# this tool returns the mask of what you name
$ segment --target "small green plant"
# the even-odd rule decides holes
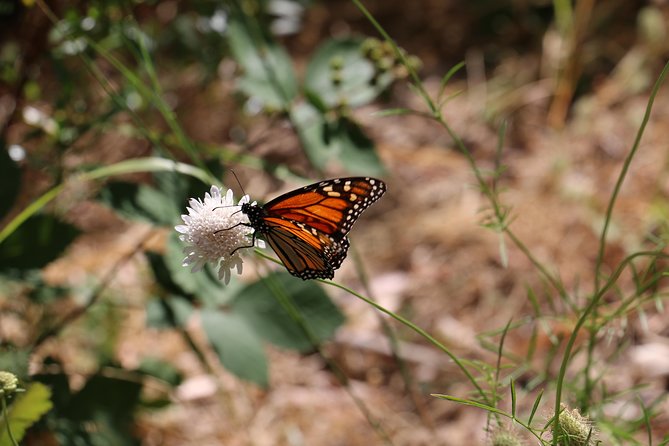
[[[12,373],[5,371],[0,371],[0,402],[2,406],[2,421],[0,421],[0,445],[8,445],[17,446],[23,439],[27,429],[41,418],[47,412],[52,408],[51,395],[49,388],[40,383],[32,383],[27,390],[20,387],[18,377]]]

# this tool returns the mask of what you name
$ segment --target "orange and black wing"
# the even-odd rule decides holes
[[[335,269],[339,268],[345,257],[349,246],[349,241],[345,238],[338,240],[327,234],[298,222],[276,217],[265,217],[264,222],[264,229],[263,233],[266,240],[291,274],[306,280],[310,279],[323,278],[329,279],[333,278]]]
[[[276,217],[294,222],[316,230],[319,234],[327,235],[338,241],[342,241],[361,213],[382,196],[386,190],[385,184],[377,179],[366,177],[353,177],[327,180],[300,188],[278,197],[262,207],[268,217]]]

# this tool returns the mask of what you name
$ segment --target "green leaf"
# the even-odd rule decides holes
[[[158,225],[169,227],[174,226],[175,222],[179,222],[181,211],[175,200],[176,193],[171,194],[169,191],[157,189],[144,185],[139,188],[136,199],[139,208],[148,218],[152,222]],[[174,174],[174,181],[177,181],[177,176]],[[181,184],[185,187],[185,181]]]
[[[138,404],[142,383],[125,379],[99,375],[95,375],[90,378],[82,389],[70,399],[68,406],[60,415],[77,423],[78,428],[84,427],[86,423],[92,422],[95,426],[95,431],[85,433],[90,436],[89,444],[99,445],[108,444],[131,445],[137,443],[132,432],[132,421],[135,408]]]
[[[335,108],[341,105],[346,105],[353,108],[367,104],[373,100],[390,85],[393,79],[392,73],[385,73],[379,76],[375,67],[363,54],[361,50],[362,39],[347,38],[330,40],[321,46],[311,59],[306,71],[305,86],[307,97],[318,97],[320,103],[326,104],[330,108]]]
[[[347,118],[341,117],[334,120],[328,120],[315,108],[308,104],[300,104],[294,108],[292,118],[307,155],[314,166],[323,171],[331,163],[337,163],[343,166],[348,172],[367,175],[382,175],[384,169],[378,156],[373,142],[354,121]]]
[[[326,123],[324,115],[312,105],[307,103],[302,103],[295,106],[291,113],[291,119],[299,136],[306,154],[313,166],[320,170],[325,170],[330,159],[336,158],[336,155],[324,140],[324,130]]]
[[[251,325],[243,318],[235,314],[224,313],[213,309],[204,309],[201,314],[202,326],[221,363],[231,372],[241,378],[255,383],[263,387],[267,387],[268,382],[267,359],[260,340]]]
[[[205,305],[210,306],[215,306],[225,301],[228,294],[233,292],[234,288],[233,282],[224,288],[222,282],[214,276],[211,269],[207,266],[197,273],[192,273],[192,266],[184,267],[183,262],[184,256],[183,251],[184,243],[179,240],[175,230],[168,239],[166,252],[163,258],[166,267],[170,274],[171,279],[181,288],[187,293]]]
[[[170,363],[158,358],[152,357],[144,357],[141,362],[138,371],[142,373],[159,379],[173,387],[179,385],[182,381],[183,377],[180,371]]]
[[[101,191],[99,197],[102,202],[115,210],[128,219],[144,221],[164,226],[171,226],[179,220],[180,210],[171,196],[150,186],[124,182],[109,182]]]
[[[126,218],[149,222],[157,225],[171,227],[181,222],[180,214],[185,213],[188,198],[202,198],[205,192],[209,191],[211,185],[205,184],[191,176],[173,171],[157,171],[153,173],[154,185],[148,185],[117,181],[108,183],[100,192],[99,199],[108,206],[114,209]],[[207,170],[211,171],[215,175],[219,175],[222,167],[218,161],[213,160],[206,163]]]
[[[172,295],[162,298],[155,298],[149,299],[146,305],[146,323],[147,327],[159,329],[166,329],[185,326],[193,310],[192,304],[182,297]]]
[[[462,61],[450,68],[448,72],[442,77],[438,94],[437,99],[438,97],[438,102],[440,101],[446,86],[452,77],[461,69],[465,66],[465,62]]]
[[[0,140],[0,218],[4,217],[12,207],[18,195],[21,182],[21,171],[17,164],[9,156],[4,140]]]
[[[138,197],[140,189],[145,186],[133,183],[113,181],[108,183],[101,190],[98,197],[101,202],[116,211],[124,217],[130,219],[152,222],[149,216],[144,213],[138,203]]]
[[[248,325],[253,327],[262,338],[278,346],[299,351],[308,351],[314,347],[302,328],[290,315],[279,302],[273,292],[278,291],[289,297],[304,321],[306,326],[319,342],[330,338],[336,330],[344,321],[344,316],[332,302],[322,288],[314,282],[298,280],[286,273],[275,273],[262,280],[250,285],[241,291],[231,303],[233,312],[247,321]]]
[[[32,350],[25,349],[21,350],[6,347],[5,345],[0,353],[0,370],[10,371],[20,378],[28,377],[28,366],[30,357],[33,353]]]
[[[180,215],[186,212],[186,206],[189,198],[203,198],[206,192],[210,191],[211,185],[202,182],[190,176],[182,175],[176,172],[154,172],[155,186],[151,194],[139,195],[138,203],[157,223],[171,227],[182,222]],[[222,173],[222,167],[218,160],[211,160],[205,163],[206,168],[216,177],[220,177]]]
[[[79,234],[79,230],[48,215],[38,215],[29,219],[12,233],[0,246],[0,269],[15,269],[24,271],[43,267],[60,256],[69,245]]]
[[[155,265],[154,272],[161,283],[165,282],[164,285],[170,285],[164,279],[162,268],[166,270],[168,274],[164,276],[172,282],[177,287],[190,294],[195,293],[199,287],[197,275],[191,272],[191,266],[184,267],[183,263],[185,256],[183,249],[185,245],[179,238],[178,234],[173,230],[168,237],[166,249],[164,256],[153,259],[151,266]],[[171,289],[171,286],[166,286],[167,289]],[[159,276],[158,272],[162,273]]]
[[[541,389],[538,394],[533,405],[532,409],[528,418],[527,425],[531,425],[535,415],[536,414],[541,400],[543,396],[544,390],[545,389]]]
[[[355,122],[346,118],[340,118],[337,126],[331,137],[332,143],[339,146],[341,154],[341,161],[348,172],[366,175],[381,175],[385,171],[376,152],[374,143]]]
[[[244,70],[244,74],[239,80],[237,86],[247,96],[257,98],[267,107],[277,109],[288,109],[291,103],[297,94],[298,88],[291,60],[286,51],[272,40],[270,36],[262,31],[251,18],[244,16],[232,15],[228,26],[227,35],[230,48],[234,57]]]
[[[52,394],[51,400],[54,405],[54,411],[48,416],[52,416],[55,413],[59,413],[68,405],[72,398],[72,394],[69,383],[69,378],[66,374],[60,373],[47,373],[32,376],[32,379],[46,385],[51,390]],[[43,362],[43,366],[46,371],[50,366],[57,370],[63,367],[62,363],[57,361],[52,358],[46,358]]]
[[[152,252],[147,252],[146,255],[148,261],[156,282],[166,291],[173,294],[190,296],[190,293],[187,293],[182,286],[175,282],[171,272],[167,266],[166,258],[167,254],[162,255]],[[179,253],[172,254],[176,257],[172,260],[176,263],[178,261],[182,262],[185,255],[179,252]],[[170,243],[171,239],[167,241]]]
[[[383,110],[373,113],[373,116],[378,117],[403,116],[403,115],[420,114],[417,111],[405,108],[394,108],[392,109],[387,109]]]
[[[27,428],[36,422],[46,413],[51,409],[53,405],[50,399],[51,395],[50,389],[42,383],[32,383],[25,393],[20,393],[16,398],[9,408],[8,413],[9,423],[13,436],[16,441],[20,442],[24,435]],[[12,444],[7,429],[4,417],[0,419],[0,446],[11,446]]]

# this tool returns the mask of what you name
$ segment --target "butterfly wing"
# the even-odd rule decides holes
[[[343,240],[360,214],[383,195],[386,190],[385,184],[377,179],[366,177],[353,177],[328,180],[306,186],[280,196],[263,206],[268,216],[277,217],[295,222],[329,236],[338,241]]]
[[[291,274],[306,280],[318,278],[333,278],[335,270],[340,267],[347,253],[349,242],[346,236],[361,213],[381,197],[385,193],[386,187],[382,181],[367,177],[352,177],[324,181],[300,188],[280,196],[261,207],[254,204],[244,204],[241,211],[248,215],[251,226],[261,233]]]
[[[305,280],[310,279],[322,278],[331,279],[334,275],[334,270],[340,266],[347,253],[349,243],[347,239],[338,240],[314,228],[310,228],[301,223],[282,218],[266,217],[264,221],[264,235],[266,240],[290,273]]]

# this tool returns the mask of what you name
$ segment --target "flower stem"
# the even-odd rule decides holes
[[[11,428],[7,409],[6,400],[6,395],[4,391],[0,394],[0,399],[2,403],[2,409],[3,415],[7,430],[8,435],[13,446],[18,446],[18,443],[14,437]]]

